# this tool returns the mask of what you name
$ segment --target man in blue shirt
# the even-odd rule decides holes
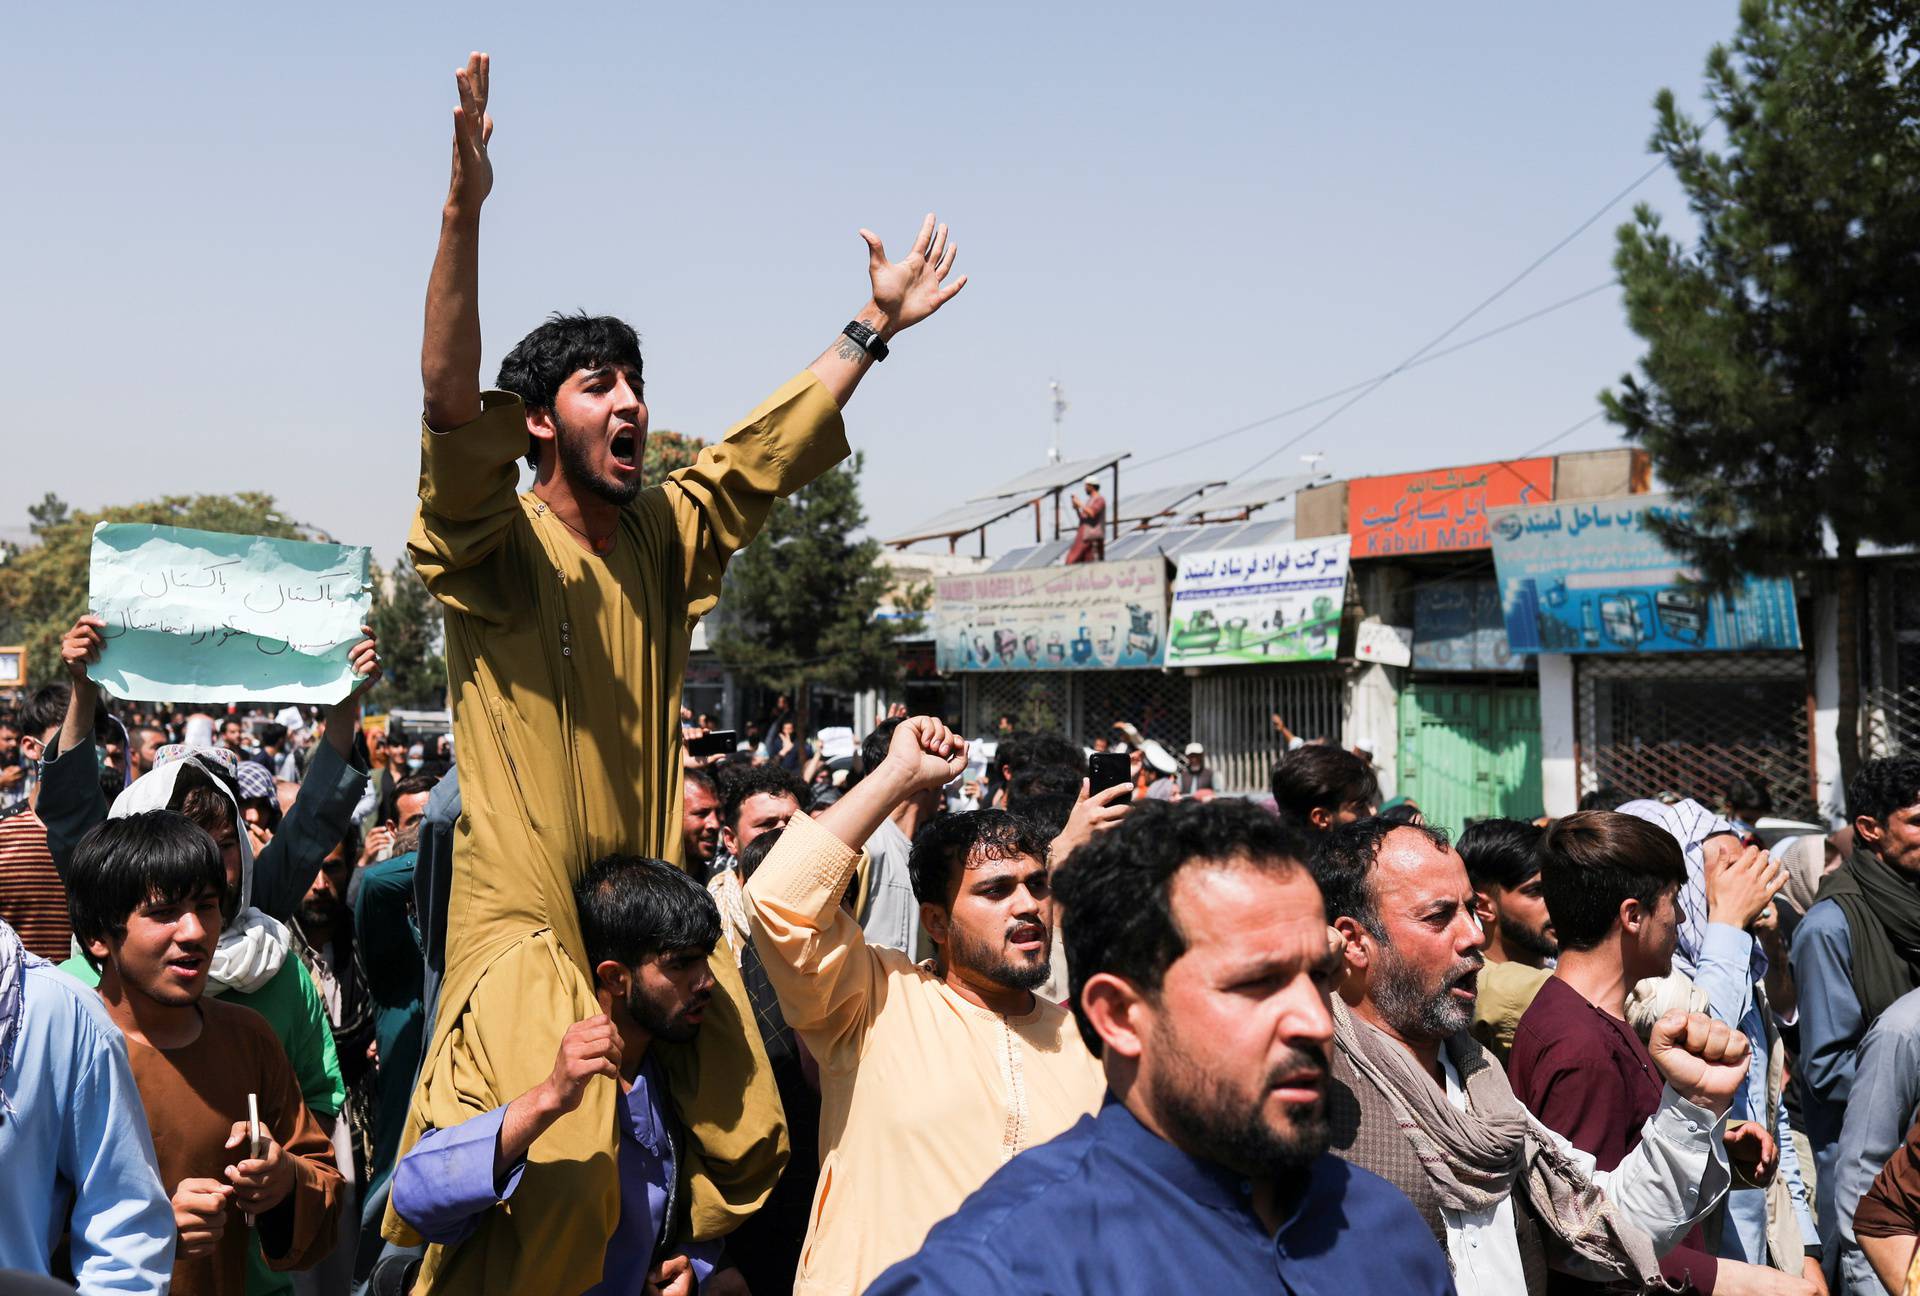
[[[81,1293],[165,1293],[174,1263],[176,1227],[122,1035],[93,994],[23,948],[12,928],[0,921],[0,1270],[49,1274],[52,1244],[72,1222],[68,1262]]]
[[[1906,993],[1920,987],[1920,757],[1902,756],[1864,762],[1846,790],[1856,846],[1853,856],[1823,881],[1817,899],[1795,928],[1790,955],[1800,1012],[1799,1073],[1803,1081],[1805,1129],[1817,1155],[1817,1221],[1823,1238],[1841,1235],[1834,1202],[1842,1128],[1856,1075],[1857,1050],[1878,1017]]]
[[[1068,955],[1073,1007],[1083,1038],[1103,1062],[1110,1092],[1102,1108],[1059,1137],[1014,1159],[931,1232],[919,1253],[881,1275],[868,1296],[1030,1289],[1064,1294],[1166,1290],[1330,1296],[1377,1292],[1408,1296],[1454,1292],[1445,1257],[1407,1199],[1381,1178],[1327,1154],[1326,1086],[1333,1026],[1328,997],[1335,963],[1323,909],[1298,839],[1268,814],[1241,801],[1139,804],[1120,826],[1082,846],[1054,877]]]
[[[647,1053],[655,1038],[685,1043],[695,1037],[715,984],[707,963],[720,936],[720,916],[708,892],[683,871],[662,861],[617,855],[595,862],[576,887],[576,899],[601,1013],[567,1028],[549,1079],[509,1102],[448,1128],[428,1130],[401,1160],[392,1177],[393,1210],[431,1244],[454,1245],[472,1234],[486,1211],[511,1203],[533,1142],[563,1116],[579,1107],[588,1086],[602,1076],[620,1085],[626,1099],[614,1107],[619,1150],[620,1216],[607,1245],[601,1279],[588,1296],[661,1292],[666,1296],[692,1296],[719,1264],[719,1244],[677,1244],[686,1212],[677,1198],[680,1125]]]

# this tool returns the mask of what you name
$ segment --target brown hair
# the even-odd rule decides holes
[[[1561,947],[1577,951],[1595,948],[1618,920],[1620,906],[1631,897],[1650,909],[1663,891],[1684,885],[1688,875],[1681,847],[1672,835],[1657,825],[1634,816],[1610,811],[1587,811],[1560,818],[1547,828],[1540,845],[1542,891]]]

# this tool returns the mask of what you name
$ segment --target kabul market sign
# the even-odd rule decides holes
[[[1348,484],[1348,516],[1353,558],[1359,559],[1489,548],[1487,511],[1495,507],[1543,502],[1553,498],[1554,462],[1549,456],[1429,472],[1351,479]]]
[[[938,578],[933,624],[940,671],[1086,670],[1157,667],[1163,663],[1166,639],[1166,559],[1156,556],[1148,559],[1084,564]]]

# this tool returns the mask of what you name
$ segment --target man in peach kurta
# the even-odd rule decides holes
[[[859,1292],[891,1264],[915,1252],[929,1230],[1014,1155],[1061,1133],[1100,1104],[1105,1079],[1065,1009],[1034,994],[1048,974],[1052,921],[1045,839],[1023,821],[996,809],[942,817],[917,837],[910,867],[924,925],[938,953],[920,966],[902,952],[867,943],[857,922],[838,905],[864,842],[898,803],[919,790],[946,785],[965,766],[965,745],[936,720],[918,716],[898,725],[886,760],[816,820],[796,816],[746,887],[754,939],[785,1016],[820,1065],[822,1168],[795,1294]]]
[[[479,391],[478,216],[491,185],[488,59],[477,53],[457,75],[453,174],[426,306],[421,502],[409,544],[414,563],[445,611],[446,653],[464,812],[456,825],[443,980],[403,1144],[502,1104],[542,1080],[568,1026],[598,1013],[570,887],[592,861],[611,852],[678,859],[681,818],[679,698],[693,624],[716,604],[727,559],[756,535],[775,503],[848,455],[839,409],[892,336],[936,310],[965,282],[942,283],[954,260],[945,229],[929,220],[907,261],[888,263],[877,238],[867,234],[873,298],[825,355],[781,387],[695,464],[649,487],[640,478],[648,420],[637,336],[619,319],[555,316],[507,354],[498,393]],[[458,1246],[428,1248],[414,1292],[578,1293],[595,1284],[619,1208],[614,1117],[618,1086],[594,1082],[579,1107],[535,1141],[511,1209],[495,1210]],[[777,1096],[735,969],[716,960],[716,992],[698,1042],[660,1060],[671,1096],[688,1129],[689,1228],[696,1239],[724,1235],[761,1204],[784,1165],[787,1144]],[[535,466],[533,490],[516,491],[521,456]],[[412,1242],[411,1231],[389,1211],[387,1235]]]

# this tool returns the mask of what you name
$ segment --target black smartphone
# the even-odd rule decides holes
[[[1089,795],[1096,794],[1111,786],[1131,783],[1131,762],[1127,753],[1095,752],[1088,755],[1087,776],[1089,783]],[[1131,801],[1131,794],[1120,800]]]
[[[737,746],[737,731],[714,731],[702,736],[685,740],[685,749],[688,755],[699,758],[732,754]]]

